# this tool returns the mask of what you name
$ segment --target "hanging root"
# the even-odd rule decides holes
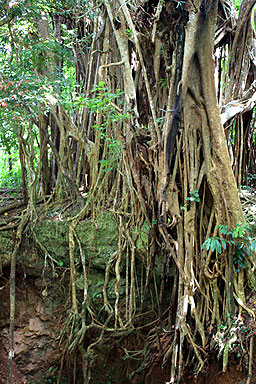
[[[246,384],[250,384],[252,376],[253,366],[253,352],[254,340],[254,336],[251,336],[250,341],[249,359],[248,376]]]
[[[237,335],[235,333],[232,338],[228,340],[226,344],[225,345],[223,352],[223,372],[226,372],[228,364],[228,360],[229,352],[233,344],[235,343],[237,339]]]

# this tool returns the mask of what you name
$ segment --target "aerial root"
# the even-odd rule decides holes
[[[191,344],[194,350],[194,351],[199,363],[195,373],[195,376],[199,375],[198,374],[202,369],[204,365],[204,362],[201,357],[198,350],[203,351],[205,354],[205,351],[195,343],[193,339],[189,329],[188,328],[186,324],[184,324],[184,325],[186,336],[188,336],[189,341]]]
[[[228,364],[228,359],[229,351],[231,348],[232,344],[234,344],[235,343],[237,339],[237,335],[235,334],[232,338],[228,340],[224,348],[223,353],[223,372],[226,372]]]
[[[253,359],[253,350],[254,342],[254,338],[255,337],[251,336],[250,341],[249,358],[249,359],[248,376],[246,384],[250,384],[252,376]]]

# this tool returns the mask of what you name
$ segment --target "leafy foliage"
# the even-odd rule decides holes
[[[239,272],[241,268],[246,268],[246,262],[245,260],[246,256],[251,256],[251,253],[255,251],[256,247],[256,239],[251,238],[250,234],[250,228],[247,224],[243,225],[237,224],[235,228],[231,229],[226,225],[219,225],[215,228],[218,229],[220,233],[223,237],[216,236],[207,238],[202,245],[202,249],[206,248],[207,251],[216,252],[220,254],[227,249],[227,245],[232,246],[233,252],[233,258],[236,268],[235,272]]]
[[[235,0],[235,6],[238,12],[240,10],[241,2],[241,0]]]
[[[183,210],[185,210],[185,206],[186,207],[190,204],[187,202],[200,202],[200,200],[199,191],[197,190],[192,190],[194,191],[190,191],[189,194],[191,196],[186,197],[186,199],[187,203],[183,206],[180,208]]]
[[[10,150],[9,154],[4,152],[3,150],[0,150],[0,166],[1,170],[0,179],[0,187],[3,188],[12,188],[19,189],[21,185],[21,175],[19,159],[18,149],[14,147],[14,148],[10,149]],[[10,170],[10,163],[11,162],[12,167]]]

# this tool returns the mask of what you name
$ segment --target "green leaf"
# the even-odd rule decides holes
[[[251,243],[250,248],[253,253],[254,252],[256,248],[256,240],[255,240]]]
[[[201,248],[202,250],[206,247],[207,248],[208,240],[210,239],[206,239],[203,243]],[[208,250],[209,249],[207,249],[207,250]]]
[[[219,240],[215,240],[216,245],[216,249],[219,255],[220,254],[222,253],[222,248],[221,244]]]
[[[218,229],[219,229],[221,234],[222,234],[226,235],[228,230],[228,227],[225,225],[219,225],[215,228]]]
[[[213,239],[212,238],[210,248],[212,252],[214,252],[216,248],[216,241],[217,240]]]
[[[235,238],[240,237],[238,236],[242,237],[243,235],[243,230],[240,224],[237,224],[234,230],[233,229],[232,237]]]

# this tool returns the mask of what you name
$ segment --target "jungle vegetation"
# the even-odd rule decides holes
[[[63,331],[68,335],[64,356],[77,352],[73,364],[83,366],[82,383],[89,383],[95,346],[111,338],[142,331],[146,348],[127,352],[127,358],[141,360],[137,372],[129,372],[130,378],[139,373],[142,383],[155,363],[167,368],[166,381],[181,382],[187,365],[197,374],[203,369],[212,350],[223,359],[223,372],[227,369],[229,354],[241,347],[248,372],[248,384],[252,375],[253,343],[256,326],[252,297],[256,289],[255,267],[255,242],[248,222],[254,222],[255,217],[245,218],[239,194],[245,186],[253,188],[256,170],[255,154],[256,46],[253,12],[256,0],[150,0],[146,1],[104,0],[2,0],[0,6],[0,138],[2,163],[6,158],[6,164],[1,172],[2,186],[22,188],[24,208],[23,215],[18,224],[10,274],[10,334],[9,373],[13,356],[13,333],[15,325],[15,289],[16,257],[24,231],[34,227],[38,219],[38,198],[45,207],[65,201],[77,208],[68,220],[71,294],[71,308]],[[102,209],[113,213],[119,226],[118,252],[109,256],[102,291],[103,301],[101,311],[95,311],[90,299],[85,258],[76,233],[77,223],[90,217],[95,218]],[[75,249],[79,249],[84,275],[83,298],[77,294],[75,281],[76,277]],[[144,254],[137,251],[136,242],[141,231],[147,234],[147,242]],[[108,298],[109,273],[115,273],[115,301]],[[251,329],[244,337],[237,333],[243,320],[250,319]],[[121,261],[126,267],[122,271],[126,287],[125,296],[120,295]],[[154,271],[158,262],[162,278],[157,282]],[[144,316],[149,300],[152,308],[150,315]],[[93,329],[94,337],[88,344],[88,336]]]

